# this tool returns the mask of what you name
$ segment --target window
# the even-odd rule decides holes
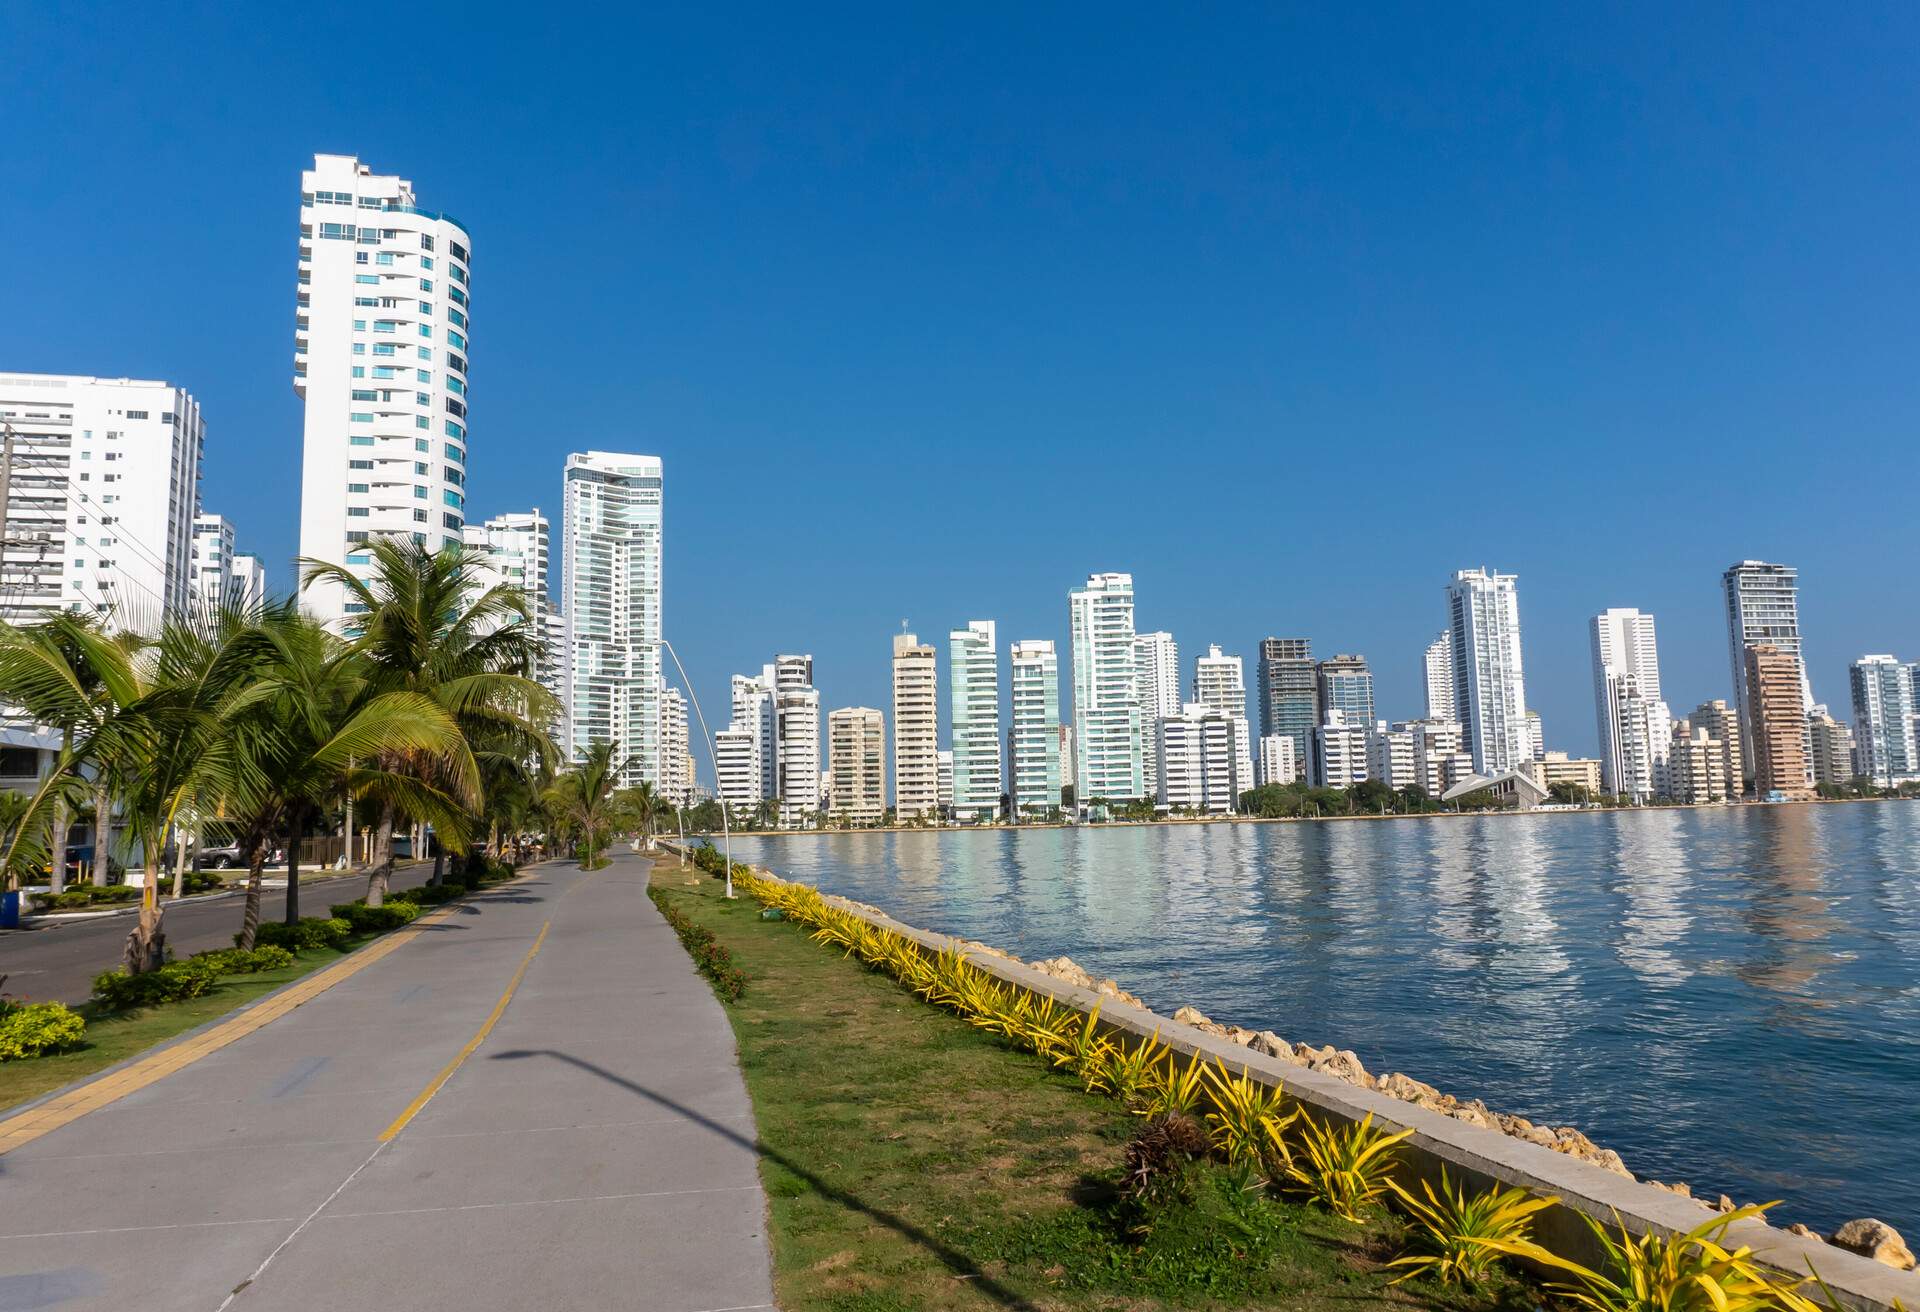
[[[351,353],[355,355],[364,355],[366,352],[366,344],[361,342],[355,342],[351,344]]]
[[[374,401],[377,397],[377,392],[372,389],[356,389],[351,392],[351,399],[355,401]]]
[[[378,286],[381,281],[379,275],[365,274],[361,274],[355,276],[355,283],[361,285],[367,285]]]
[[[433,358],[433,353],[431,348],[424,346],[416,346],[416,355],[419,360],[430,362]]]
[[[465,358],[450,351],[447,356],[447,362],[450,367],[463,373],[468,371]]]
[[[350,469],[361,470],[371,470],[375,467],[373,460],[357,459],[351,459],[349,463]]]
[[[466,318],[460,311],[449,308],[448,317],[450,322],[461,328],[465,328],[469,326]]]
[[[446,458],[459,462],[464,463],[465,455],[463,448],[450,443],[445,445],[444,450]]]
[[[86,472],[82,472],[79,476],[80,481],[90,481],[90,474]]]
[[[350,566],[365,566],[372,564],[372,559],[369,553],[351,553],[347,556],[346,563]]]
[[[348,517],[370,517],[370,509],[366,507],[348,507],[347,511]]]
[[[344,613],[365,613],[369,609],[366,603],[356,602],[348,602],[344,604]],[[362,556],[359,563],[370,563],[370,558]]]
[[[455,394],[464,396],[467,390],[465,384],[449,374],[445,381],[446,388]]]
[[[390,266],[394,265],[395,259],[393,252],[383,252],[378,253],[376,263],[383,266]]]
[[[364,366],[354,365],[351,370],[352,377],[358,379],[364,379],[366,375]]]
[[[434,311],[433,304],[428,301],[419,301],[418,306],[420,313],[424,315],[431,315]]]
[[[433,329],[431,325],[423,324],[419,326],[419,336],[430,340],[433,336]]]
[[[422,392],[415,392],[415,403],[421,405],[430,405],[431,399],[429,394]]]
[[[417,383],[430,385],[432,382],[432,373],[428,370],[422,370],[416,369],[415,374],[415,380]],[[424,397],[421,403],[427,403]]]
[[[415,416],[416,429],[428,429],[430,426],[430,420],[425,416]]]
[[[364,265],[368,263],[368,256],[367,252],[359,251],[355,251],[355,263],[359,265]]]
[[[445,421],[445,431],[447,436],[457,438],[464,440],[464,431],[463,426],[452,421]]]
[[[423,293],[432,293],[434,289],[433,281],[425,278],[418,279],[419,285],[419,290]]]
[[[372,353],[376,356],[386,356],[390,357],[396,355],[396,346],[392,343],[376,343]]]
[[[372,436],[360,435],[352,435],[349,440],[351,446],[365,446],[370,447],[375,444],[375,440]]]
[[[417,476],[424,476],[428,474],[430,467],[428,463],[416,461],[414,464],[414,471]]]
[[[427,439],[415,439],[416,451],[425,452],[430,449]]]
[[[451,287],[449,290],[450,299],[464,307],[469,304],[466,294],[458,287]]]
[[[393,379],[399,376],[398,370],[391,366],[376,366],[373,371],[373,379]]]
[[[370,485],[363,483],[349,483],[346,490],[350,493],[368,493],[370,490]]]
[[[397,322],[392,320],[374,320],[374,331],[389,333],[396,331],[397,327]]]
[[[413,490],[414,494],[417,499],[427,499],[427,490],[424,486],[416,485]]]
[[[463,507],[463,499],[460,493],[450,490],[443,490],[442,498],[444,504],[457,508]]]
[[[142,410],[130,410],[126,412],[126,418],[130,419],[146,420],[149,416],[149,412]]]
[[[443,476],[446,481],[457,486],[463,484],[463,477],[460,470],[451,466],[443,466]]]
[[[453,330],[449,329],[446,335],[449,342],[459,349],[463,351],[467,350],[467,342],[463,335]]]
[[[464,246],[457,242],[450,242],[449,247],[450,253],[458,260],[470,262],[468,252]]]
[[[366,321],[362,319],[356,319],[352,321],[353,323],[353,331],[360,332],[366,330]]]
[[[457,515],[443,513],[442,520],[445,528],[457,531],[463,529],[463,519]]]
[[[420,263],[422,271],[434,271],[434,262],[432,258],[426,257],[422,257]]]
[[[425,523],[429,521],[429,514],[426,510],[416,509],[413,513],[414,522]],[[424,541],[423,535],[415,534],[414,536],[416,541]]]
[[[420,239],[421,249],[429,251],[435,249],[434,240],[432,236],[423,234]]]
[[[349,421],[361,423],[372,423],[374,416],[369,412],[351,412]]]
[[[346,535],[348,543],[364,543],[368,541],[370,535],[365,531],[348,531]]]
[[[466,411],[464,405],[460,402],[451,398],[445,400],[445,407],[448,412],[456,416],[464,418]]]

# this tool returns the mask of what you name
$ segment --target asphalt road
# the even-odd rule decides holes
[[[773,1307],[752,1117],[725,1014],[644,892],[646,861],[624,855],[596,874],[553,864],[486,894],[285,1016],[178,1071],[0,1157],[0,1308],[72,1312],[339,1312],[344,1308],[403,1308],[410,1312],[641,1309],[651,1312],[742,1312]],[[420,1096],[472,1047],[428,1102]]]
[[[21,930],[0,932],[0,975],[6,976],[5,991],[18,1000],[83,1002],[90,996],[92,978],[101,971],[118,968],[137,915],[130,910],[116,915],[55,921],[30,916]],[[169,946],[180,959],[202,950],[231,947],[242,917],[243,896],[236,894],[167,903],[163,925]],[[323,878],[302,874],[299,905],[304,915],[325,915],[329,904],[351,900],[364,892],[366,876],[362,873],[343,877]],[[264,888],[262,894],[261,920],[282,920],[285,912],[284,888]],[[425,862],[397,868],[391,885],[410,888],[426,881],[432,866]]]

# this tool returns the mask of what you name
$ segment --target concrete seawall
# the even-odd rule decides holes
[[[1540,1145],[1463,1122],[1443,1114],[1249,1048],[1143,1008],[1055,978],[1016,961],[895,920],[873,908],[828,894],[831,903],[937,951],[958,946],[976,966],[1004,981],[1085,1013],[1097,1009],[1103,1030],[1133,1037],[1155,1035],[1177,1053],[1220,1062],[1269,1086],[1281,1087],[1317,1116],[1355,1122],[1368,1115],[1388,1131],[1415,1131],[1401,1146],[1401,1158],[1413,1175],[1438,1181],[1441,1172],[1473,1189],[1506,1184],[1559,1198],[1563,1206],[1540,1214],[1534,1227],[1538,1241],[1559,1254],[1595,1266],[1604,1256],[1578,1213],[1637,1235],[1685,1233],[1715,1215],[1700,1203]],[[1850,1251],[1749,1219],[1730,1225],[1725,1242],[1749,1247],[1763,1263],[1801,1278],[1815,1270],[1844,1305],[1860,1312],[1920,1312],[1920,1272],[1903,1272]],[[1730,1122],[1726,1133],[1737,1137],[1740,1128]]]

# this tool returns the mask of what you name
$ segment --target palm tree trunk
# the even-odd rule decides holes
[[[244,950],[254,946],[260,915],[260,905],[266,854],[265,842],[263,837],[255,840],[251,846],[248,857],[249,872],[243,909],[243,922],[236,946]]]
[[[111,804],[110,791],[102,781],[96,788],[93,850],[94,854],[91,882],[94,886],[103,887],[109,883],[109,856],[111,817]]]
[[[390,806],[383,805],[375,832],[374,845],[365,901],[367,906],[382,906],[393,867],[393,848],[394,816]]]
[[[68,826],[66,806],[64,800],[55,801],[51,823],[50,866],[50,893],[57,894],[63,892],[66,885],[66,834]]]
[[[489,840],[485,851],[489,860],[498,860],[500,855],[500,832],[499,823],[497,817],[490,822]]]
[[[144,867],[146,877],[138,923],[127,939],[124,956],[125,968],[129,974],[142,974],[156,969],[165,962],[165,941],[162,929],[164,911],[158,900],[159,853],[150,846],[145,854]]]
[[[170,896],[176,900],[184,895],[184,835],[177,825],[174,831],[173,854],[173,876]]]
[[[303,827],[300,813],[296,812],[294,821],[289,825],[287,853],[287,879],[284,924],[296,925],[300,918],[299,893],[299,852],[300,832]]]

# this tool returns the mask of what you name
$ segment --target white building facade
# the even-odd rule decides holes
[[[895,634],[892,651],[893,700],[894,790],[896,820],[903,822],[931,822],[940,818],[938,723],[937,654],[932,644],[920,644],[913,633]]]
[[[1061,806],[1061,748],[1058,659],[1054,643],[1048,639],[1013,642],[1010,652],[1011,712],[1010,758],[1012,811],[1015,819],[1049,819]]]
[[[5,546],[0,551],[0,618],[16,624],[36,622],[62,610],[110,616],[113,624],[152,634],[164,619],[185,614],[193,604],[193,549],[205,430],[200,407],[189,393],[167,382],[72,375],[0,373],[0,420],[13,432],[13,459],[7,492]]]
[[[1085,586],[1070,591],[1070,609],[1076,749],[1076,802],[1082,809],[1095,798],[1117,802],[1145,798],[1143,778],[1143,714],[1135,672],[1134,589],[1130,573],[1105,573],[1090,576]]]
[[[949,634],[949,666],[953,775],[953,817],[967,823],[992,820],[998,817],[1004,784],[1001,759],[1000,698],[995,622],[989,620],[975,620]]]
[[[1662,697],[1654,616],[1632,608],[1611,608],[1593,617],[1590,623],[1594,689],[1603,789],[1642,803],[1668,791],[1667,767],[1672,741],[1672,716]]]
[[[1160,717],[1156,722],[1157,787],[1156,804],[1161,811],[1223,816],[1237,810],[1239,796],[1254,785],[1250,773],[1242,774],[1236,743],[1236,721],[1244,731],[1245,719],[1199,703],[1188,703],[1174,716]]]
[[[1299,771],[1294,752],[1294,741],[1291,735],[1269,734],[1259,739],[1259,750],[1257,782],[1261,785],[1285,785],[1293,783],[1299,778]]]
[[[302,175],[294,379],[294,389],[304,402],[300,551],[304,557],[345,564],[357,573],[372,568],[366,544],[379,537],[409,538],[434,550],[461,544],[466,519],[471,291],[471,238],[453,218],[421,207],[408,180],[378,173],[352,156],[320,154]],[[357,607],[338,584],[321,582],[302,590],[303,604],[318,617],[351,631]]]
[[[886,809],[886,740],[883,713],[875,708],[852,707],[833,710],[828,716],[828,776],[832,784],[827,806],[833,818],[857,825],[879,824]]]
[[[1884,789],[1920,779],[1920,687],[1916,686],[1915,667],[1885,653],[1862,656],[1849,669],[1854,726],[1853,731],[1857,771]]]
[[[1179,715],[1182,704],[1178,645],[1170,632],[1137,633],[1134,639],[1134,666],[1140,713],[1143,748],[1141,777],[1144,795],[1157,797],[1157,752],[1155,748],[1155,725],[1160,718]]]
[[[1517,769],[1523,762],[1533,759],[1533,746],[1527,724],[1523,661],[1517,601],[1517,575],[1494,573],[1483,568],[1458,571],[1448,589],[1455,702],[1465,734],[1465,743],[1477,772],[1490,776]]]
[[[1424,718],[1445,721],[1457,721],[1458,713],[1455,698],[1452,639],[1450,631],[1443,631],[1425,649],[1423,667],[1426,713]]]
[[[1797,610],[1797,569],[1791,566],[1746,559],[1729,567],[1722,576],[1728,628],[1729,650],[1745,775],[1756,775],[1755,746],[1758,738],[1757,713],[1748,688],[1747,650],[1754,645],[1769,645],[1790,656],[1799,667],[1803,713],[1812,711],[1813,698],[1804,662]],[[1802,743],[1810,763],[1810,743]]]
[[[563,698],[567,711],[566,753],[578,762],[592,743],[610,741],[618,745],[624,787],[647,781],[658,787],[663,779],[660,716],[663,557],[663,467],[659,457],[594,451],[569,455],[565,466],[563,518],[563,588],[567,659]]]

